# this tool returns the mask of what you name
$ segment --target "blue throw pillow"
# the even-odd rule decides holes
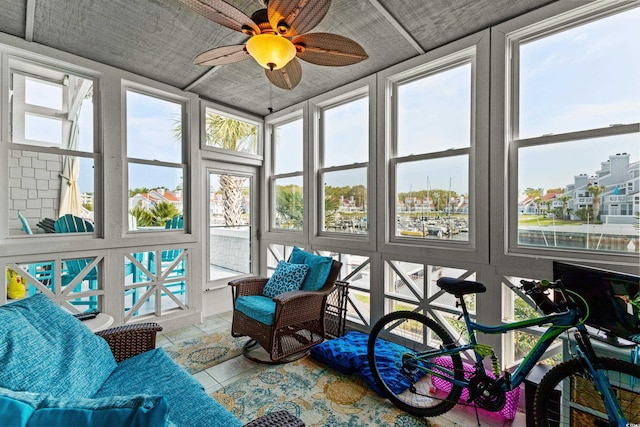
[[[306,276],[310,269],[307,265],[288,263],[284,261],[280,261],[277,266],[273,274],[264,287],[262,294],[265,296],[272,298],[283,293],[291,291],[299,290]]]
[[[310,267],[310,269],[300,289],[308,291],[317,291],[324,285],[329,275],[333,261],[334,260],[330,257],[315,255],[305,251],[295,246],[289,259],[289,262],[296,264],[304,264]]]
[[[6,389],[0,389],[0,409],[4,407],[3,402],[11,402],[14,408],[21,411],[17,413],[12,412],[12,418],[16,417],[9,426],[32,427],[55,426],[81,426],[104,427],[120,426],[155,427],[167,425],[168,404],[165,398],[160,396],[139,395],[129,396],[118,396],[94,399],[77,399],[55,398],[46,394],[23,392],[17,392]],[[4,427],[4,417],[0,423]]]

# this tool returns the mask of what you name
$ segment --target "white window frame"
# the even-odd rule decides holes
[[[189,168],[190,152],[188,144],[190,137],[189,122],[188,118],[189,106],[188,100],[148,86],[129,82],[124,82],[121,89],[122,93],[122,139],[124,143],[123,147],[124,187],[123,195],[124,199],[123,204],[124,209],[123,216],[127,217],[128,211],[129,165],[134,164],[178,168],[182,169],[183,183],[183,228],[176,230],[167,229],[147,230],[131,230],[125,227],[125,233],[132,235],[139,235],[143,233],[170,233],[189,234],[191,229],[190,222],[190,208],[189,203],[191,191]],[[126,143],[127,125],[127,92],[136,93],[181,105],[182,134],[180,151],[182,157],[180,163],[127,157]],[[124,224],[129,224],[125,219]]]
[[[378,207],[387,219],[383,244],[378,245],[380,251],[397,254],[406,254],[408,249],[415,253],[429,258],[431,264],[445,264],[452,259],[486,263],[489,259],[489,231],[485,225],[489,220],[489,202],[486,188],[488,184],[489,140],[487,124],[489,120],[489,30],[485,30],[432,51],[379,73],[378,99],[385,101],[379,103],[378,121],[381,125],[378,139],[384,139],[386,156],[378,162],[378,188],[383,188],[387,191],[378,203]],[[469,147],[452,150],[401,157],[395,157],[396,136],[395,125],[395,88],[400,83],[444,70],[464,63],[471,63],[471,142]],[[444,157],[462,155],[469,155],[469,241],[453,241],[430,239],[413,239],[395,235],[396,195],[395,169],[398,163]]]
[[[265,150],[263,184],[263,190],[261,205],[264,210],[262,229],[266,240],[273,239],[279,242],[292,242],[302,244],[308,242],[307,230],[309,229],[309,221],[308,217],[310,200],[309,193],[308,140],[308,107],[306,102],[293,106],[267,117],[265,123]],[[276,199],[275,182],[282,178],[303,177],[303,226],[301,230],[279,228],[275,226],[275,209]],[[275,175],[273,172],[275,167],[275,145],[274,128],[298,120],[302,121],[303,147],[302,170]],[[267,265],[262,258],[260,265]]]
[[[376,218],[377,194],[375,175],[376,160],[376,147],[375,143],[376,133],[375,121],[376,113],[376,81],[375,76],[371,76],[314,98],[310,100],[311,127],[310,131],[312,144],[311,172],[313,176],[310,193],[313,206],[309,208],[311,227],[314,231],[310,239],[312,245],[334,246],[338,245],[342,248],[375,250],[377,231],[377,222],[371,219]],[[322,116],[324,110],[354,101],[363,98],[368,98],[368,162],[346,163],[337,166],[329,166],[325,167],[322,163],[321,155],[323,148]],[[367,169],[366,185],[367,189],[367,204],[368,232],[364,234],[345,233],[322,230],[324,214],[323,184],[322,178],[325,173],[358,169]]]
[[[208,101],[200,101],[200,145],[203,159],[209,159],[219,161],[225,161],[233,163],[240,163],[258,166],[262,165],[264,154],[264,122],[260,117],[234,110],[225,106]],[[206,144],[206,119],[207,109],[217,114],[251,124],[257,126],[256,136],[257,152],[255,154],[231,150],[210,146]]]
[[[496,27],[494,31],[493,64],[494,73],[500,74],[499,70],[504,70],[504,88],[504,102],[503,107],[493,107],[494,111],[498,108],[504,108],[504,124],[494,135],[502,134],[499,140],[504,140],[505,166],[504,175],[508,184],[504,189],[504,214],[506,220],[500,228],[504,228],[506,246],[500,255],[533,256],[550,259],[582,259],[586,257],[591,260],[618,264],[632,262],[637,263],[638,255],[620,252],[611,253],[605,252],[583,251],[567,248],[552,248],[518,245],[518,218],[517,214],[518,194],[518,150],[522,148],[550,144],[557,144],[588,139],[631,134],[640,134],[640,123],[612,126],[518,139],[519,113],[519,93],[519,44],[548,36],[593,20],[637,7],[637,3],[595,2],[584,6],[574,4],[556,5],[537,14],[526,15]],[[496,190],[505,184],[491,185],[495,194],[501,192]],[[492,124],[496,126],[499,120],[498,116]],[[494,92],[497,98],[501,92]]]

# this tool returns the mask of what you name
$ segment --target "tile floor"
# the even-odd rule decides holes
[[[269,366],[255,363],[240,355],[194,375],[195,379],[201,383],[207,393],[211,393],[229,384],[236,382],[244,377],[252,375]],[[160,333],[157,338],[157,346],[167,347],[184,339],[221,330],[229,331],[233,314],[229,312],[205,319],[203,323],[172,331]],[[514,421],[508,421],[496,414],[490,414],[484,413],[480,414],[480,422],[482,427],[522,427],[526,425],[524,413],[519,412]],[[451,425],[477,426],[476,416],[474,409],[470,407],[458,406],[444,416],[451,421]],[[447,427],[440,422],[441,427]]]

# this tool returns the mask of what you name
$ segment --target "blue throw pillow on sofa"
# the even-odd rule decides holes
[[[82,398],[78,399],[56,398],[46,394],[14,391],[0,388],[0,410],[9,402],[17,412],[11,412],[11,421],[9,425],[4,424],[5,417],[0,418],[0,425],[11,427],[80,426],[104,427],[121,426],[152,427],[161,427],[167,425],[168,404],[164,397],[144,395],[121,396],[93,399]]]
[[[289,260],[290,263],[299,264],[304,264],[310,267],[310,269],[301,287],[302,290],[311,291],[317,291],[324,285],[329,275],[333,261],[332,257],[319,256],[305,251],[297,247],[294,247]]]
[[[288,263],[284,261],[279,261],[277,266],[273,274],[264,287],[262,294],[265,296],[272,298],[283,293],[291,291],[299,290],[309,270],[308,265]]]

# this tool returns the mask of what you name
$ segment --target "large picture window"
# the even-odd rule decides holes
[[[539,27],[511,36],[509,45],[514,61],[511,71],[513,94],[511,98],[510,181],[511,243],[520,248],[606,252],[638,252],[638,211],[640,144],[640,86],[637,81],[640,69],[640,7],[605,16],[600,16],[569,28]]]

